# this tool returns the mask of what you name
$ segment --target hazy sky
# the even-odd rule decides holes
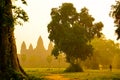
[[[108,39],[115,39],[114,27],[113,20],[113,19],[109,17],[109,13],[111,8],[111,5],[115,3],[115,0],[27,0],[28,6],[23,6],[22,4],[23,7],[26,11],[27,12],[30,19],[29,18],[29,22],[23,24],[25,25],[21,26],[16,26],[15,29],[15,33],[16,41],[18,52],[19,53],[21,45],[21,44],[24,40],[27,46],[27,48],[29,47],[30,43],[34,46],[32,47],[36,47],[37,41],[39,36],[42,36],[44,43],[45,48],[47,48],[49,42],[48,37],[47,26],[51,19],[50,12],[51,12],[51,8],[58,7],[62,5],[62,3],[66,2],[70,2],[74,4],[74,8],[75,6],[78,12],[79,12],[81,8],[86,7],[89,9],[89,13],[94,17],[96,21],[94,22],[101,21],[102,21],[104,25],[103,33],[105,34]],[[20,4],[20,2],[17,3]]]

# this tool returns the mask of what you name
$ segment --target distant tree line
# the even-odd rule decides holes
[[[119,60],[120,54],[119,55],[120,51],[120,44],[116,43],[113,43],[115,42],[111,40],[107,40],[103,37],[99,39],[98,38],[92,39],[94,40],[90,43],[93,45],[94,49],[92,57],[88,57],[85,61],[84,63],[83,61],[83,65],[87,68],[95,69],[99,69],[100,66],[98,65],[102,65],[103,69],[108,69],[110,64],[111,66],[112,64],[113,69],[114,68],[120,69],[120,63],[119,65],[120,58]]]

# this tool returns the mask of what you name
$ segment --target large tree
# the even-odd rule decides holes
[[[48,32],[50,33],[49,36],[50,41],[54,42],[54,48],[52,52],[53,55],[57,57],[60,53],[64,52],[66,55],[66,60],[71,64],[70,67],[69,69],[68,67],[68,71],[83,71],[81,67],[79,65],[81,60],[85,60],[87,57],[92,55],[93,49],[93,48],[90,42],[95,37],[93,36],[98,36],[99,38],[101,34],[100,30],[101,31],[103,26],[102,22],[100,22],[93,24],[94,18],[88,13],[88,9],[86,8],[82,8],[80,13],[77,12],[75,7],[74,7],[72,3],[64,3],[58,8],[53,8],[51,12],[51,16],[52,20],[51,21],[48,25]]]
[[[28,19],[28,17],[25,11],[19,7],[13,5],[12,2],[15,0],[0,0],[0,79],[5,80],[22,80],[27,76],[26,74],[20,65],[17,55],[16,44],[14,36],[14,25],[17,23],[21,24],[21,22],[20,22],[21,20],[20,19],[24,20],[22,21],[27,21]],[[24,0],[20,0],[24,3],[22,4],[26,4],[26,1]],[[20,20],[19,22],[18,20],[19,20]]]
[[[112,5],[110,13],[110,16],[114,18],[114,20],[115,26],[118,28],[114,31],[116,32],[118,36],[117,39],[120,39],[120,0],[116,0],[116,4]]]

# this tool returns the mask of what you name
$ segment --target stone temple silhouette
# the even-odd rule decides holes
[[[18,56],[21,64],[23,67],[32,68],[48,67],[67,67],[68,65],[66,62],[64,57],[60,58],[60,60],[58,60],[53,56],[51,54],[53,47],[53,43],[51,42],[49,43],[48,48],[49,49],[45,49],[43,40],[41,36],[38,38],[37,44],[35,48],[34,49],[31,43],[29,46],[27,50],[26,45],[24,41],[23,42],[21,45],[20,55],[19,53]]]

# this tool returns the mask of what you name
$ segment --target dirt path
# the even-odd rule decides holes
[[[71,80],[68,78],[64,78],[62,75],[58,74],[54,74],[44,77],[49,80]]]

